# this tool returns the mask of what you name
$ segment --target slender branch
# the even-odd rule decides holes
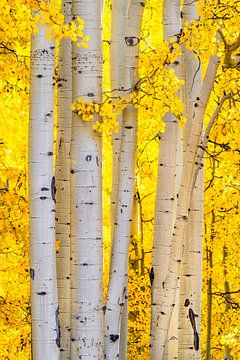
[[[193,177],[192,188],[194,187],[196,182],[197,176],[199,171],[202,166],[202,161],[204,153],[206,149],[209,138],[209,135],[215,121],[218,116],[225,101],[231,97],[231,95],[229,94],[225,94],[220,101],[211,118],[206,129],[200,145],[199,144],[198,152],[196,160],[196,165],[198,165],[196,169]]]
[[[220,28],[218,31],[218,32],[224,44],[225,50],[225,61],[226,67],[231,68],[238,68],[240,60],[238,56],[232,56],[232,53],[237,50],[240,46],[240,32],[238,36],[238,37],[234,43],[230,44],[227,43],[226,39],[221,30]]]

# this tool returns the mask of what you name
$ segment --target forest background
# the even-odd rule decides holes
[[[0,255],[0,359],[29,359],[31,350],[30,339],[30,307],[29,240],[27,172],[30,66],[30,38],[35,22],[31,15],[31,9],[36,5],[36,1],[20,0],[1,0],[0,5],[1,24],[0,29],[0,101],[1,119],[0,152],[0,228],[1,232]],[[218,96],[223,90],[232,94],[231,99],[225,103],[212,129],[208,148],[205,154],[205,187],[203,269],[202,326],[202,355],[204,360],[206,353],[206,344],[210,341],[212,359],[221,359],[228,346],[234,359],[238,359],[240,351],[239,295],[240,291],[239,270],[239,208],[240,194],[239,173],[240,155],[239,68],[225,69],[224,60],[216,78],[215,87],[206,114],[206,122],[213,113]],[[159,139],[157,135],[165,129],[159,118],[163,117],[165,110],[160,107],[146,120],[145,113],[140,111],[138,135],[138,148],[136,174],[136,198],[139,215],[140,227],[132,237],[130,248],[129,283],[129,359],[149,359],[149,332],[151,293],[150,279],[155,195]],[[198,7],[201,18],[194,39],[195,51],[205,68],[210,55],[218,51],[224,55],[224,47],[216,48],[216,32],[219,23],[224,23],[224,34],[229,44],[238,38],[238,30],[240,6],[237,1],[215,1],[209,2],[199,1]],[[157,55],[160,66],[164,65],[164,50],[160,25],[162,6],[160,1],[152,0],[146,2],[142,29],[140,61],[142,73],[151,59],[146,55],[149,46],[159,51]],[[103,129],[104,231],[105,284],[109,268],[111,228],[110,209],[111,177],[110,167],[112,160],[110,134],[108,129]],[[110,90],[109,65],[109,54],[111,3],[105,0],[103,17],[104,91]],[[59,37],[62,18],[59,13],[60,3],[48,9],[43,8],[44,16],[55,17],[53,28],[55,39]],[[165,88],[171,88],[171,84],[165,84]],[[72,30],[73,41],[75,29]]]

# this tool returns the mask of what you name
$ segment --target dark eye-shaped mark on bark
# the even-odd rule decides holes
[[[117,335],[111,334],[110,336],[110,340],[113,342],[117,341],[119,339],[119,335]]]
[[[92,160],[92,156],[91,155],[87,155],[86,158],[87,163],[88,162]]]
[[[132,36],[127,36],[129,37],[125,37],[125,42],[127,46],[135,46],[139,43],[140,39],[138,37]]]

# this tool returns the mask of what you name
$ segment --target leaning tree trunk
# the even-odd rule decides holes
[[[155,212],[153,250],[151,275],[152,291],[151,335],[151,360],[159,359],[159,345],[161,341],[160,337],[161,333],[161,327],[158,323],[160,308],[160,299],[161,291],[164,287],[168,273],[170,258],[171,240],[171,236],[175,219],[177,194],[178,193],[177,174],[180,170],[177,166],[177,158],[180,160],[179,152],[181,151],[181,144],[179,137],[180,128],[174,115],[169,111],[165,116],[163,120],[166,126],[165,131],[161,136],[160,142],[158,166],[158,173]],[[176,0],[170,4],[168,0],[163,2],[163,34],[165,40],[169,40],[173,37],[179,34],[181,22],[180,15],[180,1]],[[168,359],[168,353],[167,349],[170,344],[168,338],[165,345],[165,350],[164,359]],[[177,61],[171,68],[175,68],[175,72],[179,73],[179,64]],[[177,341],[177,337],[175,337],[173,342]]]
[[[31,303],[32,325],[32,359],[37,360],[45,359],[48,360],[59,360],[60,333],[59,331],[57,294],[55,254],[55,206],[54,202],[55,188],[53,173],[53,131],[54,127],[53,110],[54,104],[53,93],[55,50],[55,42],[46,40],[46,28],[39,26],[38,33],[32,36],[31,63],[30,108],[29,151],[29,189],[30,211],[30,247]]]
[[[119,174],[118,193],[116,207],[116,215],[114,225],[109,285],[107,298],[105,320],[105,359],[112,360],[119,358],[119,349],[120,329],[122,313],[122,308],[124,305],[124,298],[126,295],[126,287],[128,267],[128,251],[130,234],[132,217],[132,210],[134,191],[135,153],[136,147],[137,125],[137,109],[130,105],[123,111],[122,120],[122,135],[119,164]],[[144,5],[144,1],[133,0],[129,3],[127,25],[125,32],[125,49],[123,49],[125,55],[124,70],[124,90],[128,89],[125,96],[130,93],[137,81],[138,52],[141,26]]]
[[[70,152],[71,134],[72,112],[71,108],[72,98],[72,88],[71,39],[62,39],[60,43],[59,50],[58,77],[57,81],[58,87],[58,108],[57,131],[57,148],[55,175],[57,192],[56,195],[56,237],[58,249],[57,252],[57,279],[59,307],[59,318],[61,326],[61,349],[60,356],[61,360],[65,360],[70,359]],[[71,20],[71,0],[64,0],[62,6],[62,10],[65,17],[65,23]]]
[[[102,176],[101,153],[101,135],[92,129],[92,122],[84,122],[77,114],[73,114],[71,156],[71,259],[71,359],[76,360],[80,358],[89,359],[103,359],[103,293],[102,288],[103,266],[102,225]],[[102,60],[101,37],[101,10],[102,4],[101,0],[91,0],[87,2],[82,0],[73,0],[72,17],[81,17],[85,22],[85,35],[90,37],[87,48],[79,47],[74,43],[72,56],[73,64],[73,99],[80,97],[86,102],[92,101],[100,104],[102,100]]]

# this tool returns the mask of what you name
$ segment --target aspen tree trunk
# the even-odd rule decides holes
[[[116,208],[116,216],[114,226],[110,273],[109,286],[107,298],[105,320],[105,358],[111,360],[119,358],[119,346],[120,330],[122,311],[126,294],[126,287],[128,267],[128,250],[132,217],[132,206],[134,190],[135,153],[136,147],[137,125],[137,110],[131,104],[123,112],[122,137],[119,164],[119,175],[118,194]],[[123,49],[125,54],[124,71],[124,88],[129,90],[126,95],[130,93],[137,81],[137,60],[140,36],[141,23],[143,14],[144,2],[137,0],[131,0],[128,12],[128,25],[133,24],[125,29],[131,29],[131,33],[126,33],[125,40],[125,49]]]
[[[110,72],[113,103],[118,101],[121,95],[121,91],[124,87],[124,53],[123,49],[125,49],[125,31],[127,16],[128,4],[129,0],[112,0],[112,16],[111,20],[112,24],[111,29],[110,58]],[[113,234],[116,211],[116,207],[118,191],[119,173],[119,165],[120,151],[122,132],[122,113],[118,117],[119,129],[117,133],[112,133],[112,159],[113,163],[112,168],[112,189],[111,196],[112,240],[113,242]],[[127,341],[128,319],[128,303],[126,299],[123,309],[123,315],[121,323],[120,351],[120,360],[124,360],[127,355]]]
[[[201,278],[202,268],[201,264],[202,258],[202,223],[203,211],[202,207],[203,201],[203,171],[201,168],[201,174],[198,174],[196,187],[194,188],[192,197],[189,208],[189,220],[186,233],[186,243],[183,252],[183,263],[181,264],[180,285],[179,318],[179,332],[178,330],[179,345],[178,358],[200,359],[199,332],[199,326],[201,302]],[[182,77],[185,82],[183,90],[183,101],[186,105],[185,113],[187,120],[184,130],[184,155],[188,151],[187,146],[192,126],[192,120],[191,118],[195,103],[201,89],[202,83],[202,76],[201,67],[198,60],[193,52],[183,47],[182,52]],[[184,2],[182,10],[182,14],[183,22],[187,21],[190,23],[198,18],[195,2],[189,3]]]
[[[158,319],[160,310],[160,304],[161,289],[164,289],[169,267],[171,243],[171,236],[175,219],[177,188],[177,155],[181,148],[179,140],[179,133],[180,129],[178,125],[177,120],[172,113],[168,112],[165,116],[164,121],[166,125],[165,132],[161,135],[160,144],[160,149],[158,165],[158,173],[155,212],[154,233],[151,278],[152,286],[152,303],[151,326],[151,360],[159,359],[159,348],[161,329],[158,323]],[[180,1],[177,0],[170,4],[168,0],[163,2],[163,34],[165,40],[169,40],[180,33]],[[164,359],[168,359],[168,345],[165,349]],[[175,67],[175,72],[178,72],[178,63]]]
[[[172,236],[170,262],[169,263],[168,275],[164,284],[164,288],[161,288],[160,301],[160,310],[156,325],[159,329],[160,334],[159,337],[160,341],[158,345],[159,352],[158,355],[161,360],[163,358],[164,350],[170,321],[175,303],[176,292],[179,274],[180,264],[182,260],[183,249],[185,245],[185,238],[188,219],[188,211],[192,194],[193,188],[195,184],[193,180],[199,170],[199,165],[196,159],[199,146],[201,142],[201,138],[205,109],[209,99],[214,82],[219,62],[218,57],[210,57],[209,66],[204,81],[204,83],[194,105],[191,117],[192,125],[189,131],[188,138],[184,147],[185,151],[183,158],[183,172],[178,199],[176,214],[176,219],[174,227],[174,231]]]
[[[71,359],[76,360],[80,358],[89,359],[103,359],[103,295],[102,286],[103,264],[102,227],[102,181],[101,158],[101,135],[92,129],[92,122],[85,122],[75,114],[73,114],[72,125],[71,168],[71,277]],[[77,44],[73,44],[72,64],[73,68],[73,99],[80,97],[86,102],[93,101],[100,104],[102,100],[102,60],[101,37],[101,0],[91,0],[87,2],[82,0],[73,0],[72,17],[81,17],[85,22],[84,30],[86,35],[90,37],[87,48],[78,47]]]
[[[32,358],[35,360],[59,360],[60,334],[59,329],[57,295],[55,248],[55,215],[54,192],[53,161],[53,131],[54,127],[53,112],[54,102],[53,98],[54,76],[55,42],[46,40],[46,28],[39,26],[39,32],[32,36],[31,63],[30,106],[29,151],[29,190],[30,212],[30,247],[31,303],[32,325]]]
[[[124,87],[124,60],[125,38],[125,31],[127,16],[128,4],[129,0],[112,0],[112,23],[111,32],[110,55],[110,66],[111,86],[112,92],[113,102],[116,102],[122,95],[121,91]],[[119,173],[119,162],[121,141],[122,125],[122,115],[119,115],[118,118],[119,126],[119,130],[117,133],[113,133],[112,138],[113,167],[112,178],[111,208],[112,220],[112,224],[114,223],[118,189]],[[113,225],[112,227],[112,234],[113,232]]]
[[[184,249],[183,261],[181,265],[180,288],[179,313],[178,352],[178,359],[189,359],[198,360],[201,358],[200,347],[200,332],[201,310],[202,271],[202,244],[203,222],[203,192],[204,172],[202,168],[199,173],[190,204],[189,213],[189,219],[186,236],[186,245]]]
[[[59,243],[59,248],[57,252],[57,279],[59,307],[59,318],[61,326],[61,349],[60,356],[61,360],[65,360],[70,359],[70,152],[71,134],[72,112],[71,108],[72,98],[72,71],[71,52],[72,48],[70,39],[62,39],[60,43],[59,50],[58,77],[58,107],[57,140],[57,152],[55,173],[57,193],[56,194],[56,238]],[[64,0],[62,6],[62,11],[65,17],[65,23],[71,20],[71,0]]]

